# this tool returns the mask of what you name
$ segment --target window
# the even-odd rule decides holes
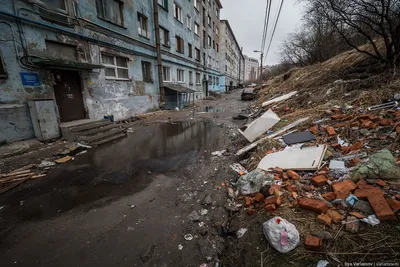
[[[208,24],[211,28],[211,18],[208,14]]]
[[[214,81],[216,81],[215,77],[212,77],[212,82],[215,86],[216,82]]]
[[[8,76],[5,66],[4,61],[0,50],[0,79],[3,78],[7,78]]]
[[[188,57],[191,58],[193,57],[192,52],[192,46],[189,42],[188,45]]]
[[[216,52],[219,52],[219,45],[220,44],[216,43]]]
[[[97,13],[99,17],[106,20],[119,25],[123,25],[123,2],[122,2],[118,0],[96,0],[96,5]]]
[[[158,4],[163,7],[163,8],[168,10],[168,0],[158,0]]]
[[[169,67],[163,66],[163,81],[166,82],[170,82],[171,80],[171,68]]]
[[[225,66],[225,70],[227,73],[228,69],[227,65],[225,65]]]
[[[207,60],[208,67],[211,67],[211,56],[208,56],[208,62]]]
[[[220,9],[216,8],[216,16],[219,20],[219,10]]]
[[[199,3],[197,2],[201,0],[194,0],[193,2],[194,6],[197,10],[198,11],[199,7],[198,9],[198,5]]]
[[[219,61],[217,59],[216,64],[216,69],[219,69]]]
[[[219,29],[217,25],[215,28],[215,31],[216,35],[220,36],[219,35]]]
[[[149,38],[148,25],[148,18],[143,15],[139,13],[138,14],[137,16],[138,20],[138,32],[140,36],[147,38]]]
[[[180,82],[185,82],[184,75],[184,70],[181,69],[177,69],[177,81]]]
[[[126,80],[129,79],[128,66],[128,59],[124,57],[116,56],[105,54],[101,54],[102,59],[102,63],[105,67],[105,74],[106,78],[117,79],[122,79]]]
[[[176,36],[176,51],[179,53],[184,54],[184,40],[178,36]]]
[[[201,84],[201,77],[200,73],[196,73],[196,83],[197,85]]]
[[[203,47],[206,48],[206,33],[203,29]]]
[[[195,21],[194,25],[195,25],[194,27],[194,31],[196,35],[199,35],[199,23],[198,25]]]
[[[186,26],[190,31],[191,29],[191,18],[188,14],[187,17],[186,22]]]
[[[149,62],[142,61],[142,69],[143,81],[148,82],[153,82],[151,70],[151,63]]]
[[[195,59],[200,62],[200,49],[196,48],[195,49]]]
[[[216,77],[216,85],[219,85],[219,77]]]
[[[215,51],[215,40],[213,40],[213,48]]]
[[[203,6],[203,26],[206,27],[206,10]]]
[[[193,85],[193,72],[191,71],[189,71],[189,85]]]
[[[161,44],[167,47],[171,46],[170,45],[169,36],[169,31],[164,28],[160,27],[160,40]]]
[[[182,22],[182,9],[178,4],[174,3],[174,19],[175,17],[178,21]]]
[[[212,43],[212,41],[211,36],[208,36],[208,46],[211,47]]]

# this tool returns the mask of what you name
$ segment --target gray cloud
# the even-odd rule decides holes
[[[228,20],[240,45],[243,47],[244,54],[252,57],[259,58],[259,54],[252,52],[255,50],[261,50],[261,45],[262,33],[264,22],[266,4],[266,0],[222,0],[223,9],[221,11],[221,18]],[[300,6],[297,0],[285,0],[275,34],[265,65],[271,65],[279,63],[279,52],[281,43],[289,33],[294,32],[299,24],[302,15]],[[277,12],[278,0],[272,0],[272,3],[269,34],[272,33],[273,20]],[[268,36],[267,41],[268,43],[269,38]]]

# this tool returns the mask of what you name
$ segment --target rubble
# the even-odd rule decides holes
[[[238,180],[236,184],[237,189],[239,190],[240,194],[245,195],[253,194],[259,192],[262,187],[266,185],[271,185],[274,178],[275,177],[271,174],[266,172],[260,169],[257,169],[245,175],[241,176]]]

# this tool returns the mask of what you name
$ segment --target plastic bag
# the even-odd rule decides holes
[[[292,250],[299,244],[300,240],[299,233],[295,226],[286,220],[279,217],[275,217],[268,221],[263,224],[263,228],[264,234],[271,245],[277,250],[282,253],[288,252]]]

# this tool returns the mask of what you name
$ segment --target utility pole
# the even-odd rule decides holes
[[[241,83],[241,67],[242,55],[243,47],[241,47],[239,58],[239,87]]]
[[[154,18],[155,32],[156,46],[157,60],[158,78],[159,82],[160,98],[160,106],[163,107],[165,103],[165,93],[163,83],[163,72],[161,55],[160,34],[159,17],[158,6],[158,2],[157,0],[153,0]]]
[[[261,60],[260,75],[259,79],[260,83],[260,89],[262,89],[262,79],[263,65],[263,57],[264,55],[262,51],[261,56]]]

